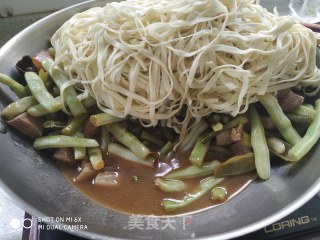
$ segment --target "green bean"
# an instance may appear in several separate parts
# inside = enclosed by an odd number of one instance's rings
[[[51,88],[53,84],[52,80],[48,77],[48,73],[43,70],[44,69],[40,69],[39,74],[38,74],[41,79],[43,82],[46,88],[49,89]]]
[[[288,153],[292,147],[290,144],[276,137],[270,135],[271,134],[267,134],[269,135],[267,139],[267,143],[269,148],[270,153],[271,153],[280,158],[286,161],[291,161],[292,163],[293,159],[289,156],[288,157]],[[269,139],[274,139],[270,141]],[[272,142],[273,141],[275,142]]]
[[[98,142],[95,139],[83,138],[72,137],[63,135],[55,135],[53,136],[46,136],[37,138],[34,143],[33,147],[36,149],[58,148],[71,147],[95,147],[99,146]]]
[[[286,115],[291,122],[292,124],[296,124],[298,125],[300,124],[305,125],[309,125],[311,121],[310,116],[308,115],[302,115],[287,113]]]
[[[66,126],[66,122],[62,121],[48,120],[49,121],[45,121],[43,125],[45,129],[46,128],[59,128],[57,129],[64,128]]]
[[[112,123],[114,124],[107,125],[107,130],[112,133],[115,138],[120,142],[126,146],[138,156],[139,158],[144,159],[151,153],[150,149],[140,142],[138,138],[137,138],[118,123]]]
[[[86,147],[74,147],[74,158],[77,160],[81,160],[85,158],[86,154]],[[75,137],[79,137],[83,138],[84,136],[84,134],[82,132],[78,131],[72,136]]]
[[[94,126],[98,126],[107,125],[112,123],[119,122],[125,120],[125,118],[121,118],[113,116],[107,113],[101,113],[97,114],[90,116],[90,121]]]
[[[270,153],[271,153],[283,160],[290,162],[294,162],[292,158],[293,157],[288,156],[288,154],[287,154],[290,149],[288,150],[286,150],[286,152],[282,154],[280,154],[276,152],[271,149],[270,148]]]
[[[121,145],[116,143],[110,142],[108,146],[108,152],[115,155],[120,157],[125,160],[138,163],[141,164],[151,167],[153,167],[154,163],[154,158],[150,155],[144,159],[142,159],[139,157],[133,152],[127,148]]]
[[[203,134],[204,131],[208,128],[208,124],[204,120],[200,120],[198,123],[193,126],[191,130],[188,134],[182,141],[179,147],[179,148],[181,151],[185,151],[189,150],[193,148],[199,136]]]
[[[203,176],[206,176],[214,173],[214,170],[217,165],[221,163],[220,162],[216,160],[214,160],[210,162],[206,162],[200,167],[198,167],[193,165],[188,167],[184,169],[175,170],[171,172],[170,172],[164,176],[167,179],[190,179]]]
[[[27,96],[33,95],[32,94],[30,90],[28,84],[27,86],[26,84],[25,89],[27,93]]]
[[[168,155],[171,150],[173,149],[173,145],[171,141],[167,141],[162,147],[159,152],[159,154],[164,156]]]
[[[315,101],[315,106],[316,114],[309,127],[308,128],[306,133],[302,139],[294,145],[288,153],[288,156],[294,161],[298,161],[307,154],[320,138],[320,99],[319,99]]]
[[[242,133],[242,137],[240,141],[243,146],[252,147],[251,142],[251,137],[248,133],[244,132]]]
[[[65,135],[71,136],[72,135],[76,132],[85,121],[88,117],[89,116],[88,112],[77,117],[74,117],[61,131],[62,134]]]
[[[43,70],[45,69],[41,68],[39,71],[39,75],[38,73],[39,76],[43,81],[45,84],[48,80],[49,82],[49,77],[47,72]]]
[[[203,162],[203,161],[208,150],[210,145],[210,142],[205,143],[201,143],[202,136],[200,136],[197,140],[197,141],[193,149],[189,158],[189,161],[194,165],[199,167],[202,166]]]
[[[205,135],[204,136],[201,140],[202,143],[206,143],[211,141],[217,134],[217,132],[216,132],[212,130],[213,131],[211,131]]]
[[[81,101],[81,102],[86,109],[87,109],[95,105],[96,105],[97,101],[96,103],[96,99],[92,98],[94,97],[89,96],[85,98]]]
[[[313,120],[316,114],[316,111],[312,108],[309,107],[305,105],[300,105],[298,108],[293,111],[292,110],[292,114],[301,115],[305,115],[309,116],[311,120]]]
[[[54,85],[52,89],[52,95],[56,97],[59,96],[60,96],[60,90],[58,86]]]
[[[277,100],[273,95],[269,94],[265,94],[265,95],[258,97],[258,98],[262,104],[266,109],[276,126],[279,131],[287,142],[294,145],[296,143],[301,139],[300,135],[297,132],[293,127],[290,121],[283,112]]]
[[[211,196],[212,200],[220,202],[222,202],[226,201],[227,197],[227,190],[225,188],[221,187],[217,187],[213,188],[211,192]]]
[[[157,178],[155,181],[155,185],[159,187],[162,191],[171,193],[172,192],[180,192],[185,190],[186,188],[185,183],[179,180],[167,179]]]
[[[27,111],[29,115],[35,117],[40,117],[48,114],[51,113],[40,104],[38,104],[30,107],[29,107]],[[59,96],[54,99],[61,103],[61,107],[62,109],[61,97]]]
[[[285,153],[286,149],[286,147],[284,143],[278,138],[274,137],[271,137],[267,138],[267,144],[270,150],[272,149],[275,152],[279,154],[281,154]]]
[[[214,171],[214,176],[217,177],[224,177],[233,175],[237,175],[241,174],[246,173],[255,169],[256,169],[255,165],[255,161],[253,155],[253,153],[248,153],[243,155],[237,156],[235,156],[220,164],[216,166],[215,170]]]
[[[211,126],[214,132],[217,132],[223,130],[224,127],[222,123],[221,122],[217,122],[217,123],[212,124],[212,126]]]
[[[74,154],[75,160],[81,160],[85,158],[86,156],[86,148],[84,147],[75,147],[74,150]]]
[[[157,145],[162,145],[166,143],[161,139],[155,136],[144,130],[141,133],[141,139],[145,140],[149,142]]]
[[[208,177],[208,178],[202,180],[199,185],[195,190],[193,193],[190,193],[185,196],[182,200],[172,199],[166,199],[162,200],[161,204],[162,204],[165,210],[165,211],[170,212],[174,211],[178,209],[186,206],[192,203],[203,196],[205,194],[225,179],[221,178]]]
[[[314,110],[315,109],[313,105],[311,104],[305,103],[307,104],[304,104],[302,105],[306,107]]]
[[[265,180],[269,178],[270,176],[270,162],[269,151],[267,146],[266,139],[263,126],[259,115],[254,106],[251,106],[249,110],[250,119],[251,123],[251,145],[252,145],[255,156],[255,164],[259,177]]]
[[[106,152],[108,147],[108,145],[110,142],[110,135],[108,131],[107,130],[106,126],[102,126],[101,128],[100,145],[101,148],[103,152]]]
[[[68,86],[64,91],[64,98],[66,102],[66,103],[70,110],[73,116],[79,116],[85,113],[86,113],[86,109],[78,99],[77,97],[77,93],[73,86]],[[61,89],[63,85],[69,81],[69,79],[65,76],[63,72],[56,67],[52,67],[52,65],[53,61],[49,58],[41,62],[44,68],[50,75],[57,86]]]
[[[24,97],[10,104],[5,108],[2,110],[1,115],[2,116],[7,119],[9,120],[12,119],[22,113],[26,111],[27,111],[28,108],[37,104],[38,104],[37,100],[32,96],[27,96],[29,97]]]
[[[91,163],[93,168],[96,170],[100,170],[100,169],[104,168],[104,161],[102,157],[102,153],[99,147],[92,147],[87,149],[88,151],[89,159]]]
[[[223,130],[230,129],[230,128],[237,127],[240,123],[244,125],[249,121],[247,115],[240,115],[238,116],[232,120],[227,122],[226,123],[223,127]],[[213,130],[208,133],[209,134],[204,135],[202,139],[201,138],[201,143],[205,143],[209,142],[216,136],[218,131],[215,131],[213,128]]]
[[[49,93],[40,77],[35,73],[33,72],[26,72],[25,74],[25,78],[30,90],[33,95],[42,106],[50,113],[55,112],[61,109],[62,108],[62,104],[60,102],[53,98],[53,96]]]
[[[22,97],[26,97],[28,94],[28,92],[25,87],[13,79],[9,76],[5,74],[1,73],[0,74],[0,83],[4,84],[11,88],[11,90],[15,92],[20,98]]]
[[[248,123],[249,120],[247,115],[245,113],[244,115],[240,115],[230,121],[229,122],[225,124],[223,129],[228,129],[232,128],[237,127],[240,123],[244,125]]]

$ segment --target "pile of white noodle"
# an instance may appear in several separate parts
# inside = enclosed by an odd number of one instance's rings
[[[298,24],[290,17],[279,17],[270,13],[250,0],[128,0],[121,2],[112,2],[101,8],[97,7],[75,15],[54,34],[51,41],[56,53],[55,65],[61,67],[71,80],[69,85],[76,84],[83,92],[79,98],[91,95],[96,98],[98,106],[101,110],[112,115],[122,117],[129,115],[139,119],[144,125],[149,126],[159,123],[172,127],[178,132],[184,133],[190,126],[190,121],[193,117],[198,121],[204,116],[214,112],[235,115],[246,112],[249,104],[257,101],[256,96],[270,92],[275,94],[282,89],[305,85],[319,86],[320,73],[315,64],[316,39],[312,31]],[[186,106],[186,117],[182,120],[177,117],[183,106]]]

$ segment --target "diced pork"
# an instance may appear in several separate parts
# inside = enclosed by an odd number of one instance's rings
[[[90,119],[87,119],[84,124],[83,130],[85,137],[91,138],[95,136],[99,131],[100,127],[94,126],[90,121]]]
[[[236,128],[227,129],[222,131],[217,134],[216,139],[217,145],[222,146],[224,146],[233,143],[233,142],[241,140],[243,131],[243,126],[242,124],[238,124],[240,125]]]
[[[284,94],[279,97],[278,98],[279,105],[281,106],[282,110],[286,112],[290,112],[294,110],[300,106],[303,102],[304,101],[304,97],[297,94],[291,91],[289,91],[285,94]]]
[[[250,147],[244,145],[239,141],[235,142],[234,142],[231,147],[231,152],[232,150],[233,155],[242,155],[246,154],[253,151],[252,150]]]
[[[60,148],[54,151],[53,158],[58,161],[69,165],[73,165],[77,164],[77,160],[75,160],[74,155],[74,153],[73,148]]]
[[[23,134],[30,137],[30,138],[34,139],[38,137],[42,136],[43,130],[44,130],[43,123],[44,125],[44,121],[42,118],[38,118],[30,116],[27,112],[23,112],[25,113],[20,114],[14,118],[5,122],[9,125],[16,129]]]
[[[227,129],[225,130],[224,130],[220,132],[216,135],[216,139],[217,145],[222,146],[223,146],[233,143],[234,141],[231,137],[231,133],[232,129]]]

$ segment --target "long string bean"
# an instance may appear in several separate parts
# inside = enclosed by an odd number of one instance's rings
[[[26,72],[25,74],[25,78],[29,88],[31,92],[36,99],[47,111],[51,113],[56,112],[62,108],[62,107],[61,103],[54,98],[49,92],[46,88],[42,80],[36,73],[32,72]]]
[[[202,180],[197,188],[193,193],[187,194],[184,198],[180,200],[174,199],[164,199],[161,203],[166,211],[171,212],[188,205],[195,201],[201,197],[213,188],[224,180],[224,178],[219,178],[209,177],[207,178]]]
[[[28,97],[24,97],[10,104],[5,108],[2,110],[1,115],[2,116],[7,119],[9,120],[13,118],[26,111],[27,111],[27,109],[39,103],[38,102],[33,96],[26,96]]]
[[[297,132],[293,127],[290,121],[286,115],[283,112],[277,100],[273,95],[269,94],[266,94],[262,96],[259,96],[259,99],[262,104],[266,109],[268,113],[272,119],[277,128],[287,142],[294,145],[296,143],[301,139],[300,135]]]
[[[288,153],[288,156],[294,161],[298,161],[307,154],[310,150],[316,143],[319,140],[320,136],[320,99],[317,99],[315,103],[316,110],[316,114],[307,131],[303,138],[294,145]]]
[[[68,86],[64,91],[64,95],[65,101],[71,112],[73,116],[79,116],[82,114],[86,113],[86,110],[82,103],[78,100],[76,90],[72,87],[74,86]],[[49,59],[47,59],[41,62],[44,68],[50,75],[54,81],[57,86],[61,89],[64,86],[62,85],[66,83],[70,80],[64,75],[64,73],[56,67],[52,66],[53,62],[53,60]]]
[[[217,165],[221,163],[220,162],[216,160],[214,160],[210,162],[206,162],[200,167],[198,167],[193,165],[186,168],[173,171],[169,173],[164,176],[167,179],[190,179],[203,176],[206,176],[214,173],[214,170]]]
[[[118,123],[114,123],[107,126],[107,130],[112,133],[113,136],[120,142],[126,146],[140,158],[144,159],[151,153],[150,149],[141,142],[140,142],[138,138],[129,132],[123,127],[119,124]]]
[[[33,147],[36,149],[56,148],[75,147],[97,147],[99,146],[98,142],[94,139],[84,138],[73,137],[62,135],[54,135],[52,136],[46,136],[37,138],[34,143]]]
[[[1,73],[0,74],[0,83],[4,84],[11,88],[19,97],[24,97],[28,95],[28,92],[25,87],[13,79],[9,76],[5,74]]]
[[[254,106],[250,106],[249,113],[251,125],[251,144],[254,152],[255,158],[255,164],[259,177],[266,180],[270,177],[270,160],[269,151],[267,146],[265,134],[263,126],[259,115]]]

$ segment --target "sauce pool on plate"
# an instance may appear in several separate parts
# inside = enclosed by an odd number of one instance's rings
[[[157,161],[154,168],[127,161],[116,156],[109,154],[105,157],[106,168],[118,173],[117,184],[109,186],[96,186],[92,180],[88,181],[74,181],[79,173],[78,168],[59,164],[61,170],[72,186],[92,200],[108,208],[121,212],[132,214],[151,215],[173,215],[198,211],[217,206],[222,203],[212,200],[210,192],[206,194],[198,200],[191,204],[185,207],[172,212],[166,212],[161,204],[162,199],[182,199],[188,193],[192,193],[199,184],[200,180],[206,177],[198,177],[193,179],[183,180],[187,187],[185,191],[177,193],[167,193],[162,191],[156,186],[154,182],[156,178],[162,176],[169,171],[172,170],[172,166],[183,168],[189,166],[188,154],[184,153],[178,153],[175,158],[170,161]],[[235,176],[227,177],[219,186],[225,188],[227,192],[227,198],[226,202],[256,178],[256,173],[253,171],[248,173]],[[210,153],[206,159],[210,159]]]

